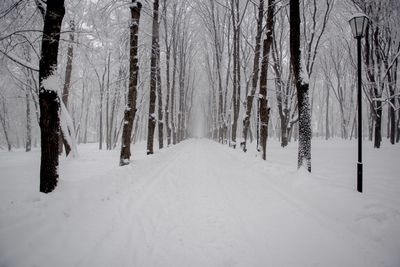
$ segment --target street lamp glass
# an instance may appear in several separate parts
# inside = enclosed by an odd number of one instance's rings
[[[366,29],[368,22],[368,17],[364,14],[356,14],[352,16],[352,17],[349,21],[351,27],[352,33],[354,38],[360,38],[364,36],[366,31]]]

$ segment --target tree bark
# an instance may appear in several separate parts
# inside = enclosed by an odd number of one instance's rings
[[[52,192],[57,185],[59,175],[58,170],[59,159],[58,158],[58,144],[60,128],[60,120],[59,116],[60,110],[60,100],[56,91],[44,87],[44,81],[56,72],[57,64],[57,59],[61,27],[62,21],[65,13],[64,0],[47,1],[47,10],[45,16],[42,43],[41,55],[39,65],[39,84],[40,88],[39,97],[40,112],[41,146],[40,186],[40,192],[47,193]]]
[[[171,121],[172,140],[172,144],[176,145],[177,135],[176,137],[175,120],[175,99],[176,81],[177,61],[177,39],[175,35],[176,34],[176,30],[174,28],[173,37],[173,52],[173,64],[172,77],[171,98],[170,100],[171,104],[171,111],[170,109]]]
[[[30,96],[29,90],[31,90],[30,88],[26,88],[25,94],[26,104],[26,143],[25,148],[26,152],[32,151],[31,150],[32,140],[32,125],[31,112],[30,99],[29,94]],[[28,82],[29,83],[30,79]]]
[[[382,124],[382,105],[381,101],[373,101],[375,102],[376,116],[374,126],[374,148],[380,148],[381,143],[382,139],[382,130],[381,132]]]
[[[161,81],[160,64],[160,47],[158,42],[157,45],[157,86],[157,90],[158,110],[158,133],[159,149],[163,149],[163,128],[164,124],[163,119],[163,115],[162,96],[162,85]]]
[[[66,108],[68,109],[68,104],[69,92],[71,80],[73,64],[72,65],[73,59],[73,51],[74,33],[75,29],[74,22],[72,19],[70,22],[70,28],[71,32],[69,36],[70,40],[69,39],[70,43],[68,46],[67,53],[67,61],[65,75],[65,80],[63,89],[62,100]],[[67,141],[65,137],[66,134],[71,134],[69,133],[63,133],[61,129],[61,135],[66,154],[67,157],[71,151],[71,146]]]
[[[268,134],[268,125],[269,115],[270,109],[268,108],[267,89],[267,79],[268,75],[269,59],[270,49],[272,44],[273,38],[272,32],[274,31],[274,20],[275,0],[268,0],[267,21],[267,30],[266,37],[263,42],[263,56],[261,65],[260,88],[259,94],[260,106],[259,110],[260,122],[260,144],[262,151],[262,156],[263,160],[266,160],[266,146]]]
[[[249,129],[250,125],[250,121],[253,103],[255,93],[258,81],[259,71],[259,65],[261,45],[262,25],[263,18],[264,14],[264,0],[260,0],[259,3],[258,11],[257,28],[257,32],[255,42],[256,46],[255,47],[255,51],[253,64],[252,85],[250,93],[245,97],[247,97],[246,106],[246,112],[243,121],[243,140],[241,143],[242,150],[246,152],[247,150],[246,146],[247,142],[247,136]]]
[[[167,95],[166,93],[165,115],[165,122],[167,138],[167,145],[168,147],[171,143],[171,130],[169,118],[170,118],[170,68],[171,46],[171,41],[170,43],[171,38],[168,40],[167,14],[167,0],[164,0],[163,5],[163,16],[165,37],[166,57],[166,90]]]
[[[132,4],[130,7],[131,14],[130,37],[130,56],[129,89],[127,103],[124,113],[124,123],[121,143],[120,166],[128,165],[130,161],[131,152],[130,148],[131,140],[131,136],[136,110],[137,86],[138,74],[139,70],[137,54],[138,50],[138,33],[140,16],[141,8],[142,6],[140,2],[136,2],[136,0],[132,0]]]
[[[311,140],[312,136],[311,125],[311,118],[309,100],[309,87],[308,83],[304,82],[302,78],[301,58],[300,41],[300,21],[299,0],[290,0],[290,60],[296,84],[298,104],[299,128],[298,166],[298,168],[305,166],[310,173],[311,171]]]
[[[156,95],[157,73],[157,50],[159,39],[158,15],[159,9],[159,0],[154,0],[153,9],[153,15],[152,38],[151,63],[150,78],[150,93],[149,110],[148,125],[147,148],[147,155],[154,153],[153,148],[154,137],[154,133],[156,122],[155,106],[156,104]]]
[[[231,12],[233,28],[233,93],[232,97],[233,113],[233,118],[231,134],[232,144],[233,148],[236,148],[237,140],[237,132],[238,120],[240,108],[240,96],[241,92],[240,75],[240,40],[239,36],[240,32],[239,4],[239,0],[232,0],[231,5]]]

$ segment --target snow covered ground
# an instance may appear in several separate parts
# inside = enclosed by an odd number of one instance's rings
[[[364,145],[364,194],[356,193],[356,141],[327,141],[313,140],[313,174],[296,170],[296,143],[283,150],[275,140],[268,143],[268,161],[264,162],[252,152],[244,153],[205,139],[192,139],[170,148],[164,149],[151,156],[145,156],[145,145],[141,144],[134,146],[134,163],[122,168],[118,166],[118,151],[98,151],[96,143],[79,146],[80,159],[62,159],[60,166],[61,179],[55,192],[48,195],[38,193],[40,152],[0,152],[0,266],[161,266],[165,267],[258,266],[324,266],[375,266],[400,266],[400,146],[385,144],[381,150],[374,150],[369,142]]]

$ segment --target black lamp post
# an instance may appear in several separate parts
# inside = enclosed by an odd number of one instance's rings
[[[358,117],[358,151],[357,174],[357,191],[362,193],[363,187],[363,175],[362,152],[362,101],[361,78],[361,41],[362,37],[364,37],[369,19],[365,14],[355,14],[349,21],[351,28],[353,36],[357,39],[357,47],[358,69],[358,90],[357,95]]]

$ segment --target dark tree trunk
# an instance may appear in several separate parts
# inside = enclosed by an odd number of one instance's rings
[[[281,138],[281,147],[286,147],[288,144],[288,115],[282,115],[284,116],[280,116]],[[288,113],[286,109],[284,111],[285,114]]]
[[[311,171],[311,139],[312,135],[311,126],[311,118],[309,100],[309,87],[308,83],[304,82],[302,78],[300,41],[300,21],[299,0],[290,0],[290,60],[294,75],[297,92],[298,105],[299,127],[298,166],[299,168],[304,165],[310,173]]]
[[[177,115],[178,119],[177,136],[177,140],[178,144],[181,140],[182,142],[183,116],[183,112],[184,106],[183,108],[184,100],[184,85],[185,69],[186,67],[184,61],[185,54],[184,47],[185,38],[183,35],[181,38],[180,36],[179,50],[178,48],[179,54],[179,77],[178,81],[179,83],[179,88],[178,109],[178,113]]]
[[[232,0],[231,7],[232,11],[233,33],[233,94],[232,98],[233,112],[233,120],[231,133],[232,143],[233,148],[236,148],[237,140],[237,132],[238,120],[240,108],[240,96],[241,92],[240,77],[240,40],[239,36],[240,32],[240,28],[239,5],[239,0]]]
[[[170,116],[171,114],[171,122],[172,140],[172,144],[176,145],[176,139],[175,118],[175,97],[176,81],[177,61],[177,43],[176,36],[173,36],[173,63],[172,78],[171,97],[170,101],[171,105]]]
[[[170,118],[170,60],[171,52],[170,43],[167,37],[168,37],[167,16],[167,5],[166,0],[164,0],[163,7],[163,17],[165,33],[166,60],[166,87],[167,92],[166,96],[165,113],[165,122],[167,138],[167,145],[169,146],[171,143],[171,129],[169,120]]]
[[[394,90],[390,101],[391,103],[389,110],[390,128],[390,134],[389,132],[390,142],[391,144],[395,144],[396,126],[396,118],[395,111],[394,106],[395,108],[395,103]]]
[[[400,109],[399,109],[397,118],[397,122],[396,126],[397,130],[396,139],[396,143],[400,142]],[[397,99],[398,97],[398,102],[400,101],[400,97],[398,95]]]
[[[68,104],[69,92],[71,80],[73,64],[72,65],[73,59],[73,52],[74,32],[75,28],[73,19],[70,22],[70,28],[71,32],[69,37],[70,39],[70,44],[68,45],[67,54],[67,62],[65,74],[65,80],[63,89],[62,100],[64,104],[66,109],[68,110]],[[66,134],[71,134],[69,133],[63,133],[61,129],[61,135],[65,150],[66,154],[67,157],[71,151],[71,147],[66,138],[65,137]]]
[[[25,96],[26,100],[26,144],[25,148],[26,152],[27,152],[31,151],[32,139],[32,123],[31,114],[30,99],[29,94],[30,96],[29,90],[31,90],[30,88],[26,88]]]
[[[388,107],[388,137],[390,138],[390,142],[391,144],[395,144],[396,132],[396,115],[395,110],[396,104],[395,87],[397,83],[397,62],[395,63],[393,67],[393,71],[388,71],[388,81],[390,105]],[[386,70],[388,69],[388,65],[386,60],[385,63]]]
[[[269,112],[267,94],[267,82],[269,59],[270,49],[272,44],[272,40],[273,36],[272,33],[274,29],[274,14],[275,0],[268,0],[267,23],[267,30],[266,37],[263,42],[263,56],[261,65],[260,88],[259,96],[260,102],[259,115],[260,113],[260,143],[262,151],[262,158],[266,161],[266,146],[268,134],[268,128]]]
[[[132,6],[130,7],[131,15],[130,38],[130,61],[129,84],[129,89],[127,103],[124,113],[123,133],[122,133],[120,161],[120,166],[129,165],[131,153],[130,149],[132,128],[136,112],[137,84],[139,70],[137,53],[138,51],[138,34],[140,15],[142,4],[133,0],[132,1]]]
[[[374,147],[376,148],[380,148],[381,143],[382,139],[382,113],[383,109],[382,105],[382,101],[378,100],[377,99],[374,103],[376,114],[375,118],[374,137]],[[379,27],[376,27],[373,37],[375,54],[376,56],[377,71],[380,76],[382,62],[382,58],[381,51],[379,51],[379,45],[380,31]],[[383,82],[379,84],[377,84],[374,88],[374,97],[378,99],[382,97],[383,88],[384,88]],[[378,82],[379,80],[379,75],[378,77]]]
[[[147,155],[154,153],[153,148],[154,137],[154,133],[156,122],[155,105],[156,107],[156,95],[157,73],[157,50],[159,39],[158,15],[159,9],[159,0],[154,0],[153,9],[153,15],[152,38],[152,46],[151,57],[150,90],[149,113],[148,122],[148,126],[147,149]]]
[[[382,124],[382,105],[381,101],[380,101],[376,100],[378,101],[374,101],[376,106],[376,114],[374,128],[374,148],[380,148],[382,137],[382,130],[381,132]]]
[[[163,120],[163,116],[162,97],[162,92],[160,66],[160,50],[159,43],[157,43],[157,90],[158,110],[158,135],[159,145],[159,149],[163,149],[163,124],[164,126]]]
[[[260,0],[258,9],[257,28],[257,33],[255,43],[255,51],[253,65],[252,81],[252,85],[250,93],[245,97],[247,97],[246,104],[246,112],[243,121],[243,140],[241,144],[243,151],[247,151],[246,145],[247,141],[247,135],[249,131],[251,115],[254,97],[258,81],[259,71],[259,66],[261,42],[262,28],[262,24],[264,13],[264,0]]]
[[[216,15],[216,10],[214,0],[209,0],[211,12],[210,14],[212,18],[211,19],[213,32],[214,44],[214,52],[216,68],[216,72],[218,85],[218,111],[217,111],[218,141],[223,144],[224,124],[225,124],[224,120],[225,120],[223,112],[223,98],[222,79],[221,75],[222,67],[222,61],[221,63],[222,57],[222,50],[220,42],[220,34],[218,30],[220,27],[219,22],[220,24],[218,13]]]
[[[60,108],[60,100],[56,91],[49,88],[45,88],[43,82],[48,78],[55,73],[57,66],[57,59],[61,27],[62,21],[65,13],[64,0],[47,1],[47,10],[45,15],[42,42],[41,56],[39,64],[39,84],[40,88],[39,95],[40,114],[41,144],[40,188],[40,192],[47,193],[52,192],[57,185],[59,175],[58,170],[59,159],[58,158],[58,144],[60,129],[60,120],[59,116]]]

